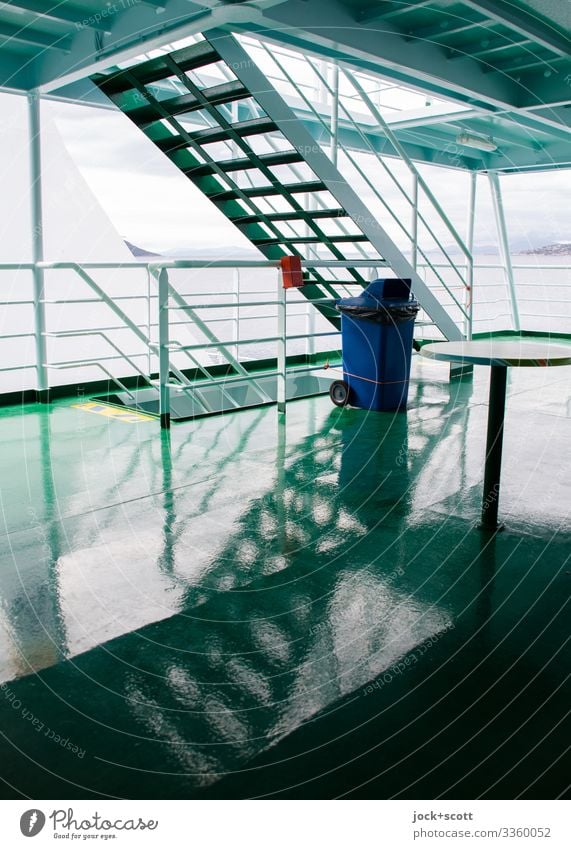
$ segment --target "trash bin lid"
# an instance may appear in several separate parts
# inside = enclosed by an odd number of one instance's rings
[[[371,308],[376,303],[383,303],[396,301],[407,302],[411,299],[410,290],[411,283],[410,279],[389,278],[391,279],[379,279],[372,281],[366,289],[359,295],[354,297],[339,299],[336,305],[355,306],[364,306]]]
[[[342,311],[357,314],[376,311],[386,313],[387,311],[400,310],[409,306],[417,306],[418,302],[410,297],[410,280],[394,278],[395,279],[379,279],[372,281],[362,294],[354,297],[338,299],[335,305]]]

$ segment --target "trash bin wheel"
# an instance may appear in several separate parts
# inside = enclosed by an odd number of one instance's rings
[[[329,392],[333,404],[339,407],[345,407],[349,402],[349,387],[348,383],[342,380],[337,380],[332,382]]]

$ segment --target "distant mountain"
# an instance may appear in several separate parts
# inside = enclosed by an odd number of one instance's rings
[[[150,257],[159,257],[163,254],[156,253],[140,247],[129,242],[128,240],[124,239],[125,244],[134,256],[139,258]]]
[[[566,256],[571,255],[571,242],[562,242],[558,243],[555,243],[536,248],[530,250],[522,251],[523,254],[532,255]]]

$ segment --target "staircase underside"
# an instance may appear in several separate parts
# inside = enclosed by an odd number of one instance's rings
[[[414,291],[423,308],[446,338],[461,338],[460,331],[425,284],[300,121],[233,36],[215,32],[192,45],[129,68],[94,77],[94,82],[248,239],[268,260],[294,254],[306,260],[371,261],[371,267],[390,267],[389,275],[412,278]],[[347,295],[368,283],[364,268],[327,269],[308,266],[303,294],[310,300]],[[336,327],[339,320],[317,303],[316,307]],[[206,69],[210,80],[220,78],[216,85],[203,82]]]

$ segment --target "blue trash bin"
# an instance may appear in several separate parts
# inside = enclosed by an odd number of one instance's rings
[[[360,296],[338,300],[337,305],[342,317],[341,323],[344,379],[333,383],[330,392],[332,401],[339,406],[350,405],[368,410],[385,411],[406,409],[413,343],[414,321],[420,306],[410,293],[411,280],[402,279],[379,279],[372,282]]]

